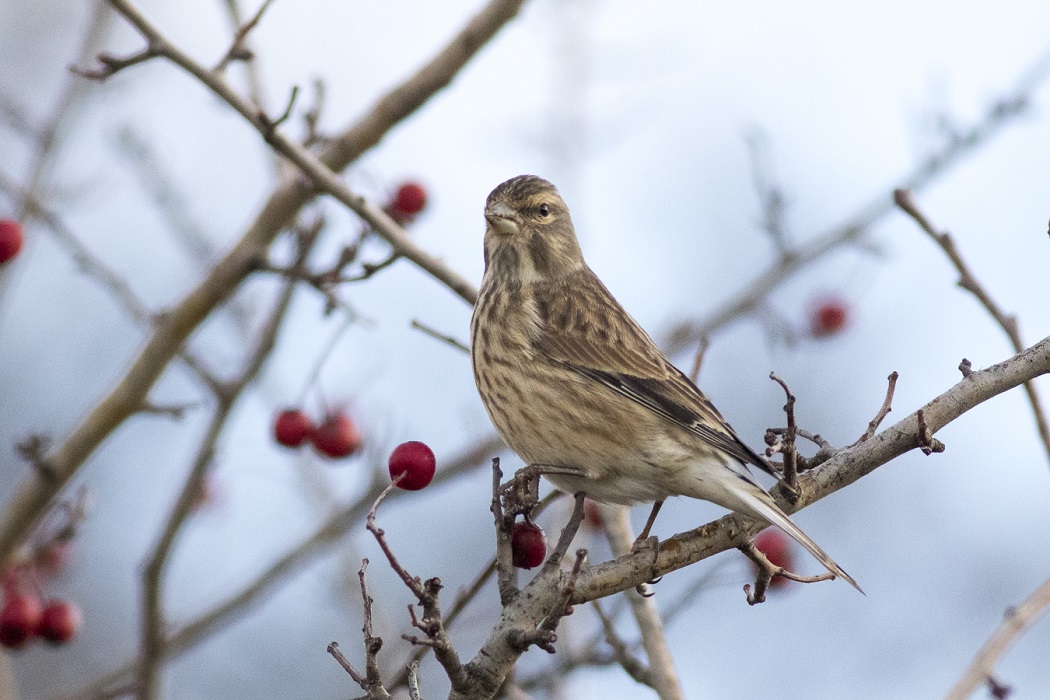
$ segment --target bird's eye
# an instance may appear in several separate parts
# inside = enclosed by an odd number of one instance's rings
[[[541,217],[547,217],[550,213],[550,209],[548,204],[544,203],[539,205],[538,212]]]

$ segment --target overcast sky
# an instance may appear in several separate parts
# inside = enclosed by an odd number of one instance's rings
[[[748,138],[765,143],[764,172],[784,189],[788,240],[801,244],[831,230],[874,201],[883,201],[923,160],[976,123],[1047,60],[1050,5],[1036,2],[722,3],[533,1],[453,83],[352,168],[347,182],[376,198],[409,177],[427,184],[432,205],[412,229],[416,240],[476,283],[481,281],[482,205],[489,190],[509,176],[534,172],[561,186],[589,263],[630,312],[658,339],[682,319],[704,319],[771,264],[776,252],[764,229]],[[1050,466],[1022,392],[1012,392],[974,410],[938,434],[948,450],[932,457],[913,452],[796,516],[797,522],[860,582],[866,597],[840,582],[795,586],[752,609],[741,590],[749,575],[740,553],[730,552],[664,578],[655,599],[664,606],[713,569],[712,582],[668,632],[689,698],[925,698],[943,696],[1004,615],[1050,575]],[[764,313],[736,321],[713,338],[699,383],[746,441],[758,448],[765,428],[783,424],[783,393],[767,378],[771,370],[791,383],[801,425],[840,446],[856,440],[879,407],[890,371],[901,373],[890,424],[958,382],[960,358],[984,368],[1013,354],[1004,335],[966,292],[941,251],[906,217],[891,212],[868,230],[863,247],[843,248],[777,289]],[[92,91],[69,132],[51,177],[51,201],[90,248],[117,269],[157,310],[176,301],[200,279],[201,268],[176,241],[117,141],[125,127],[147,141],[186,199],[182,210],[221,251],[238,239],[273,185],[272,167],[261,141],[247,125],[175,68],[157,63],[131,69]],[[448,457],[491,431],[464,355],[409,328],[413,318],[466,341],[470,308],[405,261],[344,294],[358,314],[320,374],[325,398],[350,406],[366,434],[373,460],[404,439],[422,439]],[[97,505],[59,592],[80,601],[87,619],[81,640],[67,650],[33,649],[13,659],[30,699],[72,689],[135,651],[140,563],[173,499],[207,414],[203,410],[179,422],[137,417],[106,443],[77,480],[91,487]],[[223,442],[217,470],[218,502],[191,525],[171,568],[171,619],[183,621],[218,601],[310,531],[319,518],[301,476],[305,465],[268,443],[268,426],[275,408],[294,399],[342,317],[322,317],[323,302],[305,289],[261,388],[242,403]],[[140,348],[142,332],[40,227],[30,227],[27,253],[0,285],[0,442],[8,446],[33,431],[63,437]],[[1040,82],[1027,111],[915,196],[935,224],[951,231],[964,257],[1003,308],[1017,315],[1027,345],[1050,334],[1050,168],[1050,89]],[[481,4],[462,0],[375,3],[277,0],[253,37],[270,106],[278,113],[293,85],[302,86],[306,105],[316,76],[326,81],[325,128],[342,129],[440,47]],[[168,697],[349,697],[355,689],[324,650],[330,640],[359,653],[360,623],[339,593],[338,556],[311,567],[240,623],[170,667]],[[488,476],[480,472],[460,484],[390,506],[384,524],[413,574],[439,577],[455,592],[490,555]],[[0,96],[40,117],[65,83],[86,21],[84,2],[0,2]],[[219,2],[143,3],[149,16],[206,64],[222,54],[229,32]],[[998,668],[1019,699],[1050,696],[1050,624],[1026,635]],[[407,600],[362,530],[347,540],[346,560],[371,555],[387,662],[396,665]],[[650,697],[616,668],[572,675],[565,698]],[[192,343],[221,367],[238,359],[243,343],[228,316],[208,322]],[[831,294],[845,300],[851,316],[845,333],[821,341],[805,336],[812,301]],[[679,499],[666,506],[656,529],[662,538],[722,514],[715,507]],[[30,156],[25,137],[0,123],[2,173],[23,179]],[[461,633],[462,654],[470,656],[493,622],[495,592],[489,591]],[[365,460],[325,469],[333,493],[350,498],[366,484]],[[322,251],[330,256],[358,230],[351,216],[326,201],[330,225]],[[191,400],[200,394],[188,373],[174,369],[156,387],[157,400]],[[0,450],[0,493],[8,494],[25,470],[7,447]],[[119,54],[140,44],[118,20],[105,45]],[[425,671],[428,698],[447,693],[436,666]],[[272,286],[259,281],[242,298],[260,309]],[[541,670],[545,654],[531,650],[522,672]],[[816,574],[820,566],[798,552],[800,570]]]

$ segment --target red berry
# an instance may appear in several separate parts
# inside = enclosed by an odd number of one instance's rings
[[[72,640],[79,630],[83,618],[79,607],[69,601],[57,600],[51,602],[43,611],[38,630],[39,634],[50,643],[57,645],[63,644]]]
[[[515,567],[526,569],[531,569],[541,564],[546,556],[546,546],[544,534],[541,528],[533,523],[525,521],[515,523],[511,537],[512,562]]]
[[[42,609],[40,601],[36,596],[24,594],[16,594],[9,597],[0,612],[0,645],[14,649],[20,648],[37,633],[42,616]]]
[[[296,447],[300,445],[311,436],[315,429],[313,423],[307,415],[298,409],[287,409],[278,414],[274,424],[274,438],[279,444],[290,447]]]
[[[840,332],[846,325],[848,321],[849,311],[848,305],[843,300],[835,298],[829,298],[821,301],[815,306],[810,318],[810,332],[813,337],[826,337]]]
[[[755,537],[754,542],[756,549],[763,553],[772,564],[787,570],[791,570],[793,563],[790,540],[784,533],[777,529],[770,528],[761,532]],[[791,580],[778,575],[773,577],[769,585],[770,588],[777,588],[785,585]]]
[[[427,199],[427,193],[423,186],[416,182],[406,182],[399,187],[393,199],[388,206],[388,213],[399,223],[403,224],[411,220],[426,207]]]
[[[336,411],[328,414],[325,419],[312,434],[311,439],[316,450],[326,456],[334,458],[346,457],[355,453],[362,447],[363,441],[356,427],[350,417],[344,413]]]
[[[0,219],[0,264],[6,263],[17,256],[21,249],[24,241],[21,225],[17,221],[8,219]]]
[[[419,490],[427,486],[431,481],[435,473],[436,463],[434,454],[427,444],[417,441],[410,441],[401,444],[394,449],[389,460],[389,472],[392,480],[401,475],[405,475],[398,483],[399,487],[408,490]]]

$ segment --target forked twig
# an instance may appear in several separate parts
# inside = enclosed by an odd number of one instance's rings
[[[914,220],[919,226],[945,253],[959,274],[958,285],[972,294],[1007,335],[1015,352],[1020,353],[1025,347],[1020,334],[1018,322],[1015,316],[1007,313],[994,301],[986,290],[978,281],[960,253],[950,233],[939,231],[923,213],[915,202],[911,192],[907,189],[894,190],[894,200],[897,206]],[[1046,455],[1050,460],[1050,427],[1034,382],[1026,382],[1024,386]],[[969,370],[967,362],[967,370],[963,370],[964,378]]]

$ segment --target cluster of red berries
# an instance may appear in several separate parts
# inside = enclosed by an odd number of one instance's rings
[[[39,596],[26,590],[19,576],[12,574],[5,575],[3,604],[0,608],[0,645],[10,649],[20,649],[37,637],[59,646],[69,642],[78,634],[82,619],[80,609],[72,602],[60,599],[51,599],[46,606],[42,604]]]
[[[298,447],[309,441],[319,453],[332,458],[346,457],[359,451],[364,443],[361,436],[350,417],[342,411],[329,411],[323,422],[317,425],[300,409],[290,408],[278,413],[273,426],[274,439],[283,446]],[[390,456],[388,466],[391,480],[399,478],[398,487],[408,490],[419,490],[429,485],[435,473],[436,461],[433,451],[424,442],[408,441],[396,447]]]
[[[351,418],[343,410],[333,410],[328,412],[320,424],[315,424],[307,414],[300,409],[290,408],[278,413],[273,426],[274,439],[280,444],[287,447],[298,447],[307,442],[311,442],[316,451],[325,456],[333,458],[347,457],[359,451],[363,444],[363,440]]]
[[[15,258],[19,253],[23,245],[24,239],[21,226],[17,221],[9,219],[0,219],[0,264],[4,264]]]
[[[423,210],[427,203],[427,191],[419,182],[409,181],[400,185],[391,199],[384,208],[385,212],[400,225],[404,226],[412,222]]]
[[[783,532],[774,528],[768,528],[757,535],[754,540],[755,548],[763,553],[772,564],[789,571],[793,568],[793,559],[790,540]],[[791,580],[777,574],[771,579],[768,589],[776,589],[787,585]]]

